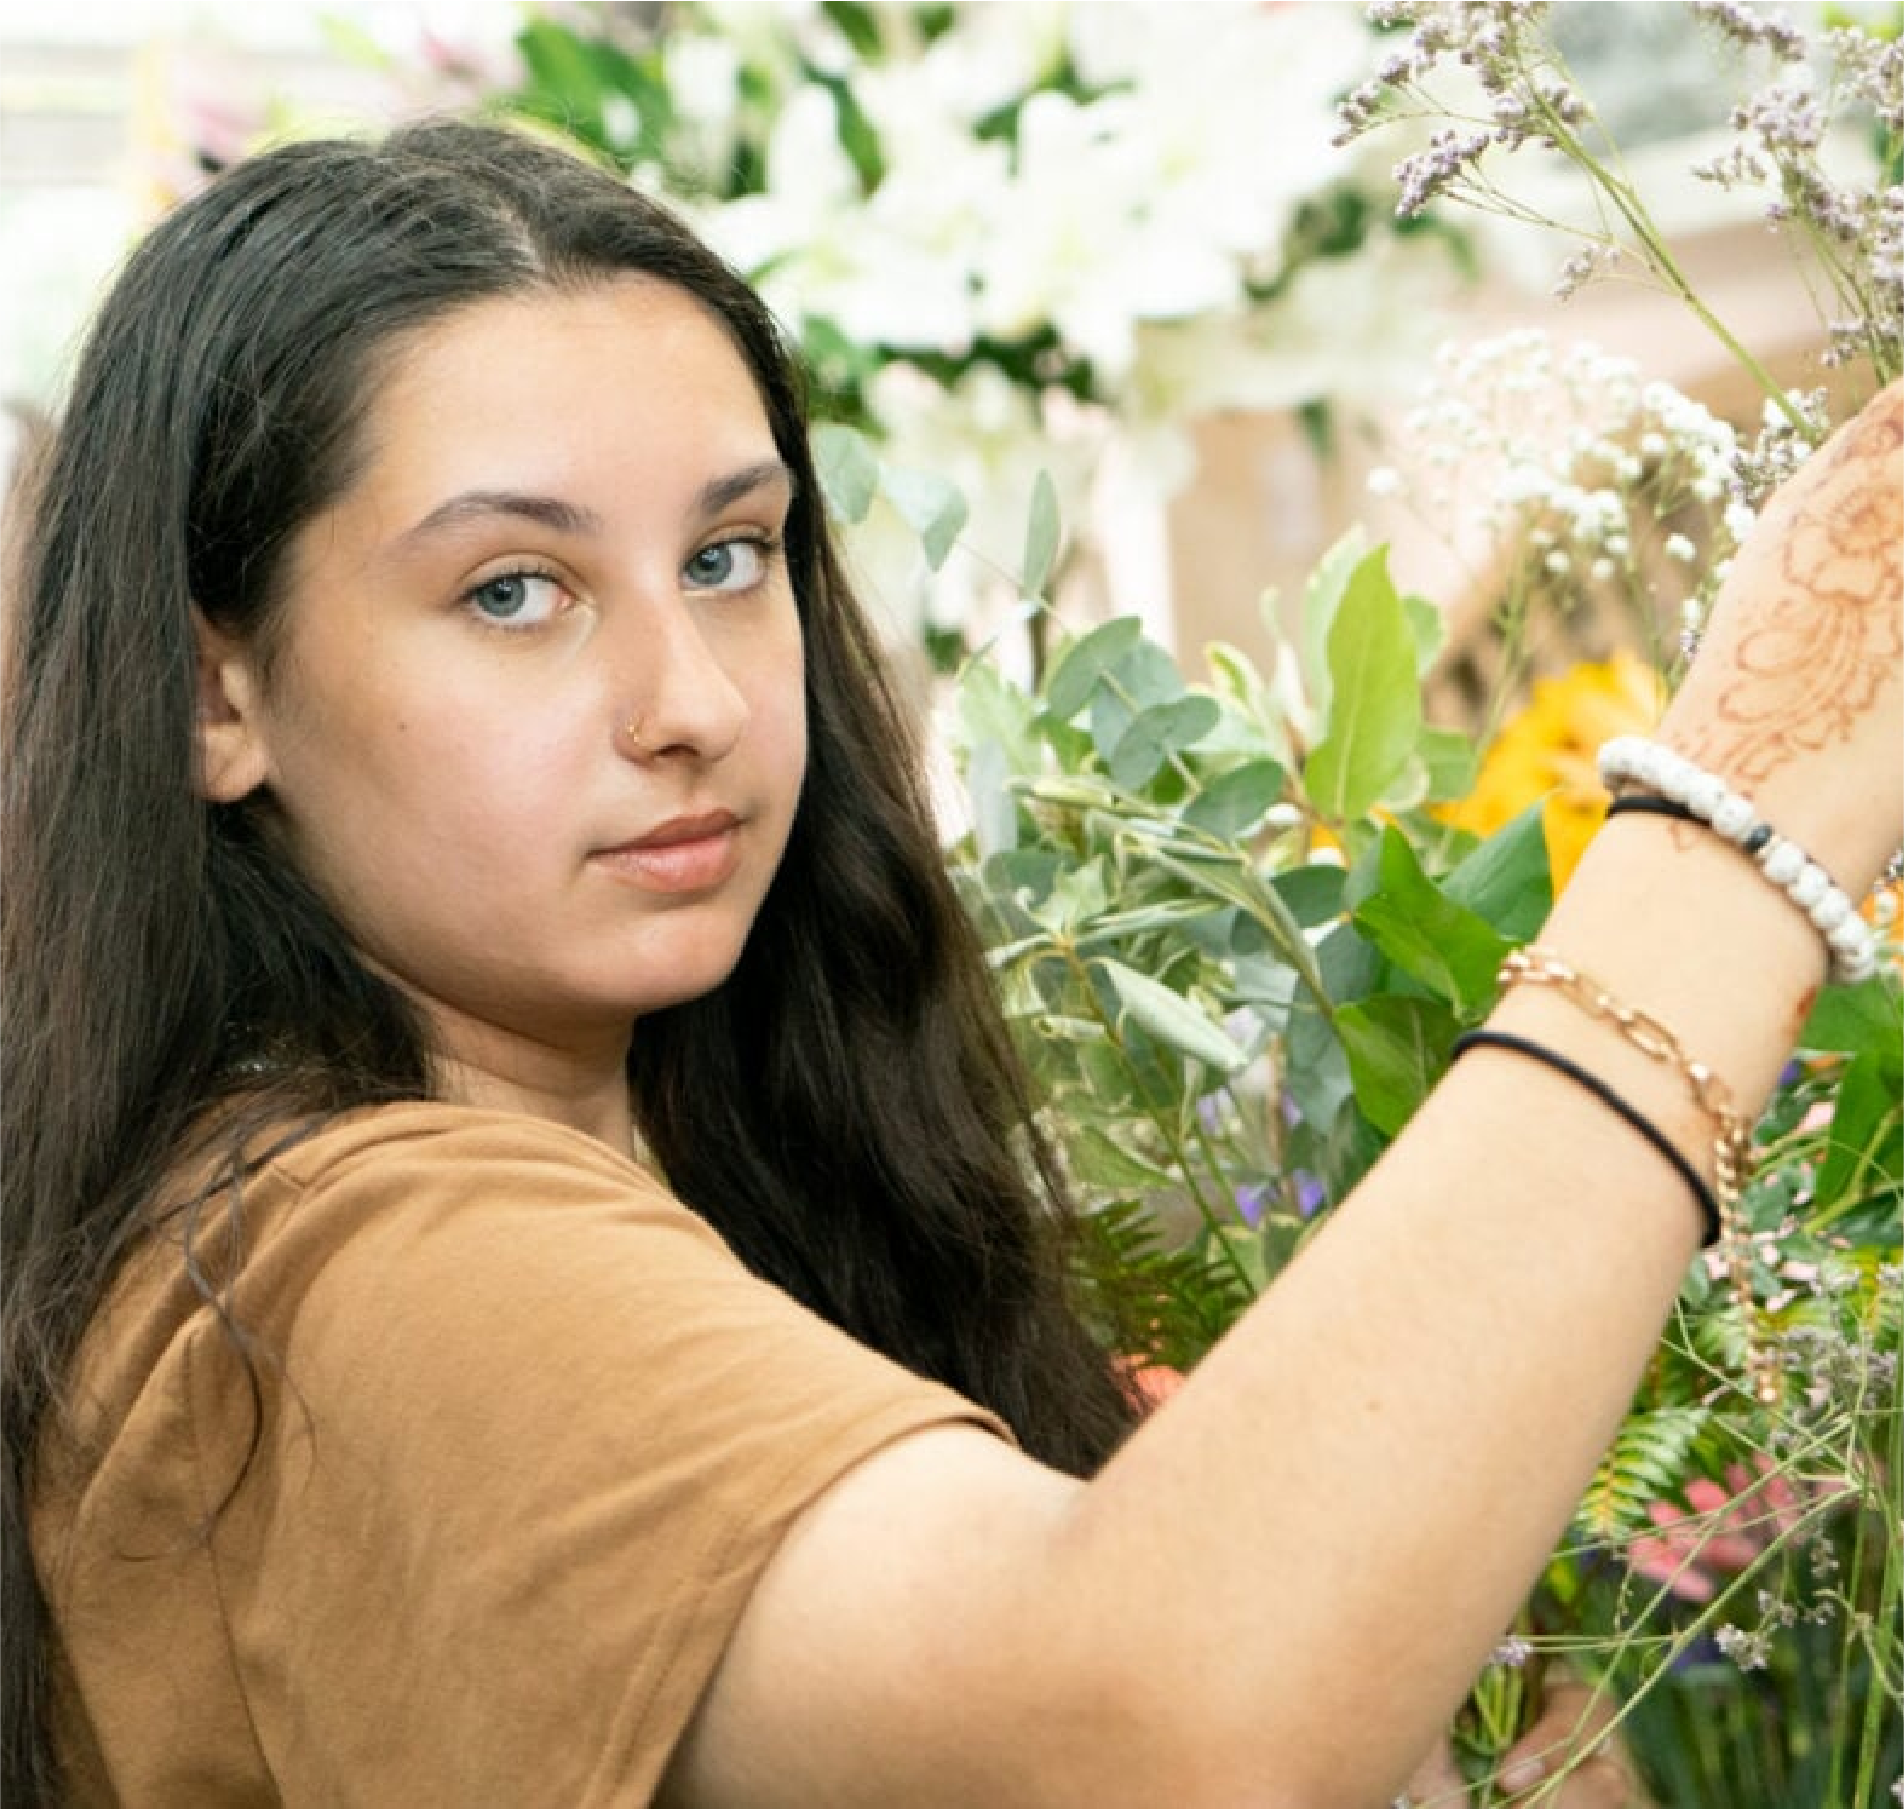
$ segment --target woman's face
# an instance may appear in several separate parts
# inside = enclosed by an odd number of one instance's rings
[[[253,713],[265,777],[298,858],[371,961],[420,1001],[451,1058],[504,1037],[566,1051],[621,1052],[636,1016],[707,992],[730,973],[776,868],[795,812],[806,754],[801,629],[780,543],[792,492],[749,369],[715,320],[682,290],[633,277],[476,304],[406,341],[374,397],[359,477],[292,545],[282,639]]]

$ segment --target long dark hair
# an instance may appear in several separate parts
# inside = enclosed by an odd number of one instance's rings
[[[970,928],[949,885],[920,786],[913,738],[830,544],[795,371],[759,298],[671,215],[575,157],[493,128],[435,122],[370,143],[305,142],[245,161],[162,222],[133,255],[96,323],[38,482],[11,604],[0,795],[4,1242],[4,1797],[24,1805],[58,1795],[45,1707],[47,1621],[26,1539],[33,1464],[74,1350],[120,1257],[146,1226],[207,1107],[228,1099],[307,1124],[352,1104],[429,1095],[422,1026],[401,995],[365,969],[322,901],[277,854],[255,805],[207,806],[194,789],[195,661],[189,605],[270,657],[283,554],[297,531],[350,483],[379,363],[402,335],[482,298],[644,272],[699,297],[747,360],[798,491],[785,539],[807,645],[810,768],[786,856],[734,975],[710,996],[643,1020],[630,1062],[639,1125],[674,1189],[724,1233],[746,1263],[861,1339],[1001,1412],[1030,1452],[1080,1474],[1102,1462],[1131,1417],[1113,1370],[1072,1311],[1061,1259],[1064,1202]]]

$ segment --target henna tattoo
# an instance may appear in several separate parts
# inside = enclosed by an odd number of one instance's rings
[[[1776,534],[1774,594],[1740,636],[1733,654],[1734,673],[1714,701],[1718,720],[1685,751],[1746,785],[1757,784],[1798,754],[1846,740],[1904,659],[1904,562],[1904,488],[1874,481],[1871,473],[1888,468],[1904,445],[1904,417],[1894,410],[1868,411],[1821,453],[1818,469],[1802,468],[1794,482],[1805,492],[1777,521],[1768,516],[1762,530]]]

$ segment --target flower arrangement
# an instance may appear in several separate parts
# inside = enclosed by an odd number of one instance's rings
[[[971,820],[954,860],[1077,1188],[1091,1207],[1083,1266],[1104,1327],[1150,1375],[1191,1366],[1327,1218],[1436,1082],[1456,1036],[1491,1008],[1501,957],[1536,928],[1604,805],[1589,753],[1611,731],[1650,725],[1754,507],[1828,427],[1826,393],[1791,396],[1739,345],[1767,400],[1763,430],[1751,441],[1630,367],[1523,335],[1444,360],[1403,434],[1444,452],[1423,462],[1429,506],[1446,514],[1457,475],[1481,476],[1503,641],[1515,652],[1545,591],[1575,604],[1597,587],[1626,608],[1628,652],[1536,685],[1530,705],[1481,741],[1431,722],[1423,697],[1443,631],[1440,611],[1396,588],[1382,550],[1351,534],[1315,570],[1297,629],[1265,670],[1217,645],[1200,680],[1125,619],[1074,636],[1029,686],[980,661],[962,673],[958,701]],[[1494,1765],[1556,1660],[1605,1683],[1658,1802],[1871,1804],[1895,1798],[1904,1769],[1904,1474],[1897,1350],[1904,1333],[1904,1020],[1891,897],[1866,907],[1891,929],[1893,960],[1861,985],[1825,989],[1755,1136],[1749,1309],[1699,1260],[1628,1416],[1582,1499],[1572,1531],[1460,1717],[1454,1735],[1479,1801],[1495,1801]],[[1887,378],[1897,362],[1895,222],[1904,203],[1904,65],[1896,41],[1847,24],[1826,31],[1824,85],[1800,86],[1818,46],[1781,23],[1730,5],[1703,8],[1721,42],[1777,62],[1776,95],[1748,98],[1734,116],[1745,147],[1709,179],[1774,178],[1773,222],[1825,268],[1837,309],[1820,332],[1821,368]],[[1380,7],[1383,24],[1415,35],[1345,108],[1350,130],[1426,105],[1425,77],[1453,57],[1487,109],[1406,158],[1397,174],[1405,209],[1454,193],[1502,205],[1486,160],[1537,144],[1574,162],[1607,211],[1591,243],[1594,268],[1636,259],[1671,290],[1678,266],[1543,29],[1544,7],[1508,4]],[[1856,110],[1875,178],[1863,189],[1810,165],[1826,105]],[[1772,1404],[1740,1384],[1749,1339],[1773,1341],[1784,1386]],[[1055,524],[1034,516],[1023,590],[1041,597]]]

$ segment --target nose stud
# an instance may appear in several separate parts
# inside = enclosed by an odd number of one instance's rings
[[[650,756],[654,751],[643,739],[641,733],[641,719],[638,713],[627,718],[621,730],[622,738],[628,747],[638,756]]]

